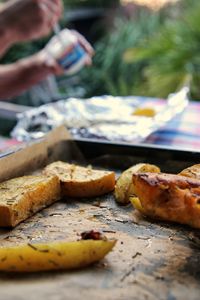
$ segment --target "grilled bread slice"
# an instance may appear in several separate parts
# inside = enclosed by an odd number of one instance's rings
[[[43,171],[45,175],[57,175],[61,182],[61,187],[62,195],[72,197],[78,198],[85,197],[92,197],[99,196],[105,194],[114,190],[115,184],[115,173],[113,172],[99,170],[95,170],[88,167],[83,167],[72,164],[64,163],[66,162],[57,161],[47,166]]]
[[[133,174],[133,184],[135,189],[135,193],[139,199],[139,206],[138,203],[138,198],[136,202],[134,201],[137,199],[133,199],[132,203],[137,205],[134,206],[141,211],[145,215],[162,220],[171,221],[183,224],[187,224],[191,226],[196,228],[200,228],[200,180],[195,179],[186,177],[179,175],[166,174],[162,173],[158,174],[154,173],[141,173],[139,174]]]
[[[48,205],[60,199],[61,195],[60,190],[60,184],[59,179],[55,176],[49,176],[39,175],[37,176],[25,176],[13,179],[0,183],[0,226],[3,227],[13,227],[22,221],[26,219],[32,215],[36,212]]]

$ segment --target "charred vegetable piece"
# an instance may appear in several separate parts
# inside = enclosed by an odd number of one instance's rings
[[[90,239],[95,240],[106,240],[108,239],[104,236],[103,236],[101,232],[92,230],[90,231],[86,231],[81,233],[81,236],[82,240],[86,240]]]
[[[162,174],[148,173],[142,173],[138,174],[133,174],[133,182],[136,194],[140,202],[139,206],[132,201],[133,205],[145,215],[154,218],[162,220],[171,221],[183,224],[187,224],[191,226],[191,227],[200,228],[200,180],[190,178],[178,175],[167,174],[161,173]]]

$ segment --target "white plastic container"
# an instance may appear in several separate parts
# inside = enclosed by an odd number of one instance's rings
[[[51,55],[57,62],[65,71],[64,72],[68,75],[72,75],[79,71],[85,64],[88,55],[84,49],[80,44],[77,37],[73,32],[68,29],[65,29],[61,31],[51,39],[45,48],[49,55]]]

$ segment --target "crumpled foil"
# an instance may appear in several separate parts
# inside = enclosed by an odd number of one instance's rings
[[[155,131],[162,127],[185,109],[188,104],[188,88],[184,87],[178,92],[170,95],[166,101],[166,104],[161,107],[153,107],[156,111],[155,117],[135,116],[133,114],[135,109],[143,107],[143,102],[141,97],[134,96],[124,97],[115,97],[109,96],[95,97],[88,99],[83,99],[71,98],[48,104],[35,108],[29,110],[23,113],[18,115],[18,123],[10,135],[21,141],[28,141],[43,137],[47,132],[64,123],[74,138],[91,138],[119,142],[139,142],[143,140]]]

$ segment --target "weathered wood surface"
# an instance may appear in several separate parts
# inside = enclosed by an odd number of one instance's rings
[[[118,238],[117,245],[107,258],[95,265],[82,270],[63,272],[51,272],[35,274],[0,274],[0,299],[4,300],[19,299],[25,300],[40,299],[94,299],[142,299],[200,299],[200,245],[199,232],[183,226],[171,225],[164,223],[157,223],[144,219],[129,206],[121,207],[116,204],[112,195],[104,197],[92,200],[79,201],[70,199],[65,199],[40,212],[11,231],[1,230],[0,241],[1,245],[12,245],[18,243],[54,240],[58,239],[77,240],[81,232],[92,229],[100,230],[110,237]]]

